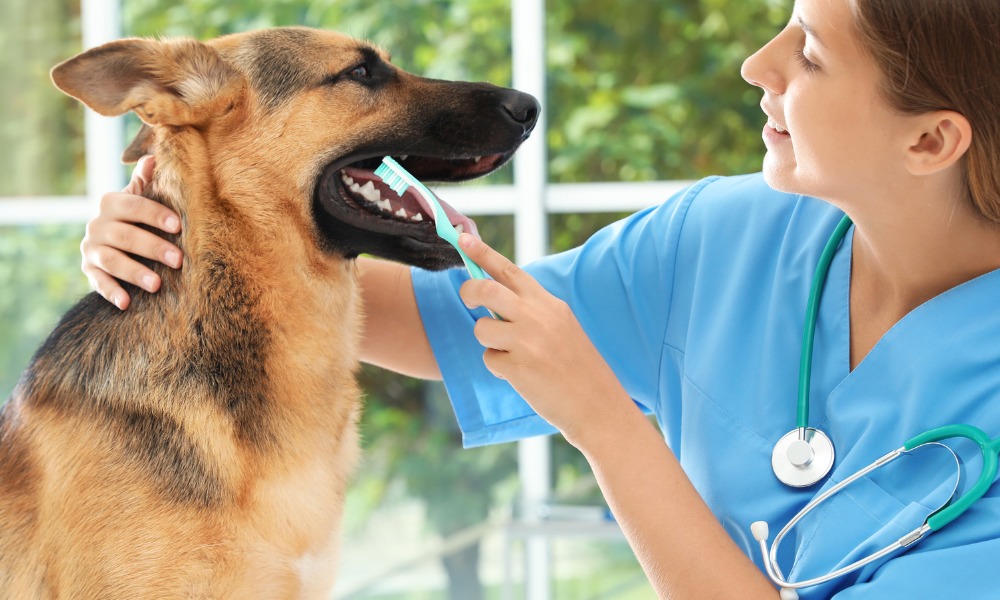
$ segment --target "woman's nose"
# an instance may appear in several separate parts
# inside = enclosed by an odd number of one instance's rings
[[[759,87],[772,94],[780,94],[784,92],[785,84],[785,78],[773,59],[776,38],[743,61],[741,69],[741,75],[743,79],[752,85]]]

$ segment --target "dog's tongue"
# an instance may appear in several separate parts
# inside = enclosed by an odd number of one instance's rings
[[[383,208],[383,211],[395,214],[402,209],[408,215],[421,214],[424,220],[434,221],[434,209],[410,186],[401,197],[385,184],[383,180],[371,171],[352,167],[343,168],[342,173],[354,180],[356,184],[363,186],[370,181],[379,193],[379,197],[382,202],[388,200],[391,205],[389,209]],[[462,214],[438,197],[439,202],[447,215],[451,224],[457,227],[461,226],[459,230],[470,233],[479,239],[478,229],[474,221]]]

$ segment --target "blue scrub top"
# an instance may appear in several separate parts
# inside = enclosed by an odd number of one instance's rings
[[[703,180],[662,203],[600,230],[582,247],[543,259],[525,268],[550,291],[567,302],[635,402],[653,415],[688,476],[735,542],[760,566],[759,548],[749,532],[752,521],[767,520],[773,535],[813,497],[922,431],[950,423],[974,424],[992,436],[1000,435],[1000,270],[985,274],[922,304],[890,329],[853,372],[849,367],[849,292],[853,228],[836,253],[826,282],[817,323],[810,402],[810,425],[826,432],[838,449],[833,473],[820,484],[804,490],[785,487],[773,475],[770,462],[774,442],[795,427],[799,356],[810,283],[820,252],[843,214],[824,201],[772,191],[758,175]],[[906,534],[948,498],[955,483],[955,462],[942,450],[929,447],[858,480],[805,518],[781,544],[778,563],[790,581],[817,577],[861,558]],[[995,486],[962,517],[912,548],[834,581],[799,591],[801,598],[871,599],[900,598],[1000,598],[1000,486]],[[485,310],[467,311],[456,291],[467,276],[463,269],[434,273],[416,269],[412,274],[420,312],[468,447],[554,432],[508,385],[488,372],[471,328]],[[962,491],[978,477],[981,459],[972,443],[952,444],[963,461]],[[669,511],[670,498],[649,498]]]

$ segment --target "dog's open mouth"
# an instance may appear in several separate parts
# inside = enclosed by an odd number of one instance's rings
[[[441,268],[460,264],[459,255],[436,234],[433,209],[411,187],[400,196],[374,173],[385,154],[369,155],[362,158],[350,158],[333,163],[325,169],[317,189],[317,206],[321,228],[334,249],[348,256],[365,252],[430,268]],[[510,152],[455,158],[439,158],[411,155],[391,154],[405,169],[422,182],[456,182],[469,180],[491,173],[508,161],[514,153]],[[475,223],[438,197],[452,225],[459,231],[479,236]]]
[[[341,197],[350,205],[361,211],[365,211],[382,219],[402,222],[407,225],[424,223],[433,225],[434,211],[411,186],[402,195],[398,194],[373,172],[380,161],[376,158],[357,162],[347,166],[339,171]],[[494,170],[508,158],[503,153],[466,159],[446,160],[405,156],[392,157],[421,181],[458,181],[479,177]],[[439,201],[451,223],[459,233],[468,232],[478,236],[478,232],[474,222],[456,210],[439,197]]]

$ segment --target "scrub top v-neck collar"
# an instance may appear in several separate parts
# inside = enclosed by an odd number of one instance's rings
[[[836,363],[831,370],[840,374],[841,383],[831,389],[831,394],[852,380],[864,377],[872,362],[880,362],[880,354],[889,351],[885,348],[894,344],[897,338],[908,335],[908,329],[924,327],[927,320],[934,320],[936,313],[948,310],[950,304],[969,301],[965,296],[975,297],[981,287],[996,287],[1000,292],[1000,268],[987,272],[942,292],[920,304],[902,317],[885,332],[852,370],[850,366],[851,323],[852,315],[850,300],[851,296],[854,241],[856,226],[852,224],[832,262],[821,302],[832,306],[826,315],[828,334],[832,334],[833,338],[828,346],[836,357]],[[967,312],[968,308],[963,306],[960,310]],[[820,314],[824,312],[821,304]]]

